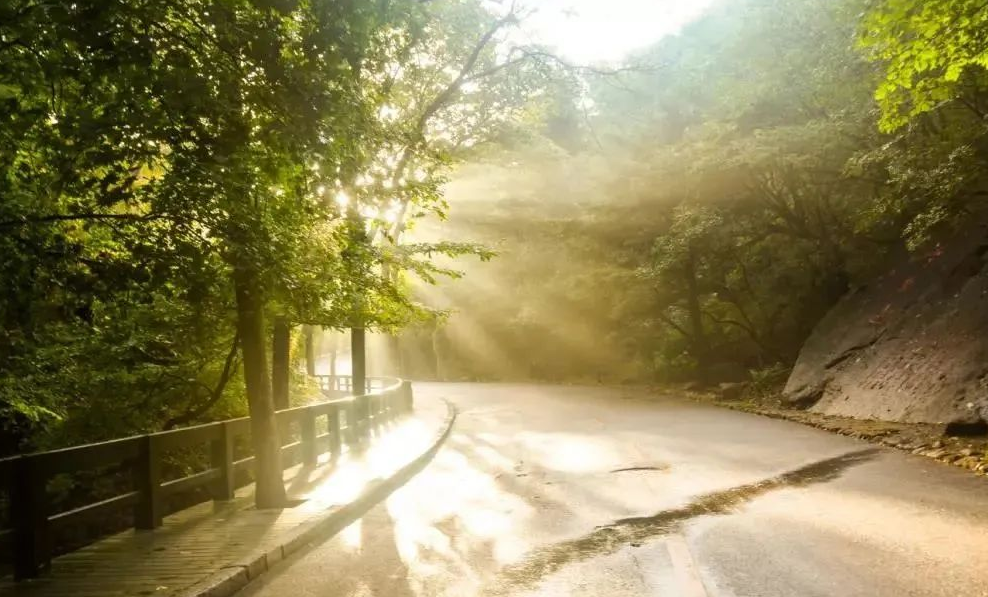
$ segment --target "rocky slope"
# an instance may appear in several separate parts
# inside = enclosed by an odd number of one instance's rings
[[[988,418],[988,227],[974,224],[963,235],[904,262],[883,277],[845,297],[819,325],[804,347],[783,393],[788,402],[820,413],[865,419],[950,424],[956,431],[985,432]]]

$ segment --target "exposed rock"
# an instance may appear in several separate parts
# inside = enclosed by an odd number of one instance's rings
[[[821,382],[813,384],[809,384],[793,389],[787,389],[783,396],[783,401],[793,408],[806,409],[812,407],[822,398],[824,393],[825,383]]]
[[[949,242],[898,262],[887,274],[865,287],[851,292],[822,320],[803,348],[784,391],[786,403],[810,408],[813,412],[865,419],[948,424],[948,434],[988,433],[985,422],[988,417],[988,228],[978,224]]]
[[[978,470],[982,463],[980,458],[974,457],[964,457],[954,462],[954,464],[970,470]]]

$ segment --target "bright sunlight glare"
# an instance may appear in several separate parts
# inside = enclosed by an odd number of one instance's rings
[[[535,12],[523,27],[532,41],[553,47],[566,59],[585,64],[619,61],[629,53],[647,46],[668,35],[678,33],[683,27],[700,16],[713,4],[713,0],[541,0],[533,5]]]

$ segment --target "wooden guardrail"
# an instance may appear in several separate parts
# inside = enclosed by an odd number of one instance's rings
[[[49,568],[53,552],[52,528],[81,524],[97,515],[130,508],[133,514],[132,528],[150,530],[161,526],[170,496],[206,487],[212,500],[221,501],[233,499],[239,473],[252,470],[253,455],[235,453],[235,442],[240,438],[250,438],[250,418],[242,418],[70,448],[0,459],[0,490],[6,491],[12,528],[0,530],[0,542],[6,542],[14,556],[14,574],[17,579],[34,578]],[[280,411],[276,414],[285,468],[300,464],[314,467],[323,453],[336,458],[346,449],[360,444],[375,430],[412,410],[412,389],[408,381],[370,378],[364,393]],[[117,473],[129,471],[132,480],[130,489],[107,499],[60,512],[51,512],[48,485],[58,475],[97,470],[112,466]],[[209,468],[182,477],[164,480],[162,473],[163,458],[177,450],[208,447]],[[320,387],[328,397],[352,391],[353,383],[349,376],[317,376]],[[324,432],[319,433],[321,418],[325,418]]]

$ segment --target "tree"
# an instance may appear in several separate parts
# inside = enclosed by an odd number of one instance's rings
[[[153,235],[167,267],[174,268],[183,255],[212,265],[230,280],[257,462],[258,505],[275,507],[284,499],[266,353],[264,314],[273,288],[290,289],[293,296],[311,297],[325,292],[327,264],[312,272],[309,249],[338,217],[332,205],[311,188],[313,165],[333,171],[350,150],[343,134],[360,128],[364,117],[358,84],[349,74],[360,52],[369,44],[376,11],[320,2],[271,7],[252,3],[172,2],[162,5],[123,1],[52,6],[30,3],[15,7],[6,22],[5,47],[16,67],[4,82],[4,100],[16,104],[4,130],[14,142],[6,162],[7,173],[25,172],[5,194],[23,198],[23,214],[7,225],[36,230],[40,226],[69,226],[73,222],[122,225],[109,231],[113,237],[126,225],[124,240]],[[53,170],[44,164],[66,164]],[[33,175],[44,171],[51,180]]]
[[[487,253],[468,243],[368,245],[365,230],[388,220],[377,206],[443,212],[440,188],[448,153],[430,128],[437,120],[463,117],[468,80],[451,85],[441,68],[462,61],[464,73],[490,77],[514,64],[497,67],[494,35],[512,18],[491,13],[478,2],[420,2],[413,0],[371,3],[182,0],[51,3],[16,0],[0,6],[0,125],[1,246],[13,256],[1,266],[19,292],[0,301],[4,338],[0,351],[11,366],[0,373],[8,420],[79,421],[100,419],[96,389],[80,382],[79,409],[55,383],[66,365],[94,365],[93,384],[127,383],[128,393],[146,402],[126,423],[114,411],[102,436],[188,423],[224,405],[234,379],[243,379],[252,426],[260,507],[279,506],[284,499],[273,400],[285,406],[290,324],[397,326],[422,312],[396,272],[410,271],[425,278],[457,272],[428,262],[433,254]],[[411,107],[417,127],[382,115],[384,101],[431,100]],[[497,111],[476,109],[468,128]],[[276,363],[273,376],[267,365],[269,345]],[[433,56],[442,62],[412,67]],[[343,206],[346,188],[355,200]],[[104,342],[114,350],[92,350]],[[404,220],[393,216],[383,228]]]
[[[704,264],[714,251],[712,243],[717,241],[723,223],[721,217],[713,210],[681,206],[674,211],[668,232],[657,239],[654,251],[654,262],[645,272],[652,280],[660,296],[659,316],[661,320],[688,339],[700,375],[704,376],[711,362],[711,353],[704,320],[703,303],[705,296]]]

